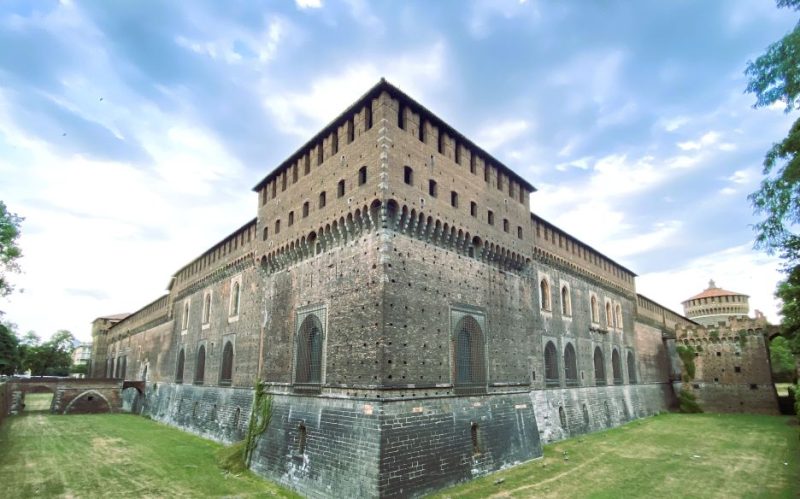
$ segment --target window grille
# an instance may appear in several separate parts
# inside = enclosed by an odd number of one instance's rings
[[[557,353],[555,345],[551,342],[548,341],[546,345],[544,353],[545,361],[545,385],[548,387],[559,387],[559,372],[557,358]]]
[[[458,321],[455,330],[455,388],[458,393],[485,393],[486,378],[484,336],[479,324],[473,316],[466,315]]]
[[[204,381],[205,359],[205,348],[202,344],[198,351],[195,369],[194,384],[198,385],[202,385]]]
[[[628,352],[627,359],[627,367],[628,371],[629,383],[634,384],[638,381],[636,381],[635,360],[632,352]]]
[[[602,352],[600,347],[596,347],[594,351],[594,361],[595,381],[595,385],[598,386],[606,385],[606,378],[605,373],[604,360]]]
[[[620,385],[623,384],[623,378],[622,374],[620,357],[618,352],[615,348],[612,352],[612,371],[614,382],[614,384]]]
[[[220,375],[220,385],[230,385],[232,381],[232,374],[234,355],[232,342],[227,341],[223,350],[222,365]]]
[[[564,365],[566,382],[568,386],[576,386],[579,384],[578,379],[577,363],[575,350],[571,343],[567,343],[564,353]]]
[[[322,324],[315,314],[309,314],[303,321],[297,334],[295,384],[300,386],[305,385],[319,385],[321,382],[322,346],[323,336]]]

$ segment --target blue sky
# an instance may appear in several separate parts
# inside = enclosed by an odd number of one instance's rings
[[[791,119],[780,107],[752,110],[753,96],[744,94],[744,65],[792,28],[798,16],[767,1],[444,1],[288,0],[280,2],[6,1],[0,4],[0,199],[23,217],[23,274],[15,279],[22,290],[0,306],[21,331],[34,330],[45,337],[64,327],[87,340],[95,316],[134,310],[162,294],[173,272],[256,214],[255,183],[383,76],[506,163],[538,188],[531,209],[639,274],[638,291],[676,310],[713,277],[720,286],[752,295],[750,304],[777,321],[774,287],[779,277],[777,260],[752,249],[752,211],[745,196],[757,188],[764,151],[787,132]]]

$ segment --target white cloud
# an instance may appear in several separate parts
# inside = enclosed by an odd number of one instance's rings
[[[666,119],[659,122],[661,127],[668,132],[673,132],[686,125],[689,121],[688,117],[680,116],[674,118]]]
[[[529,122],[523,119],[511,119],[505,121],[493,123],[486,126],[477,132],[476,136],[477,138],[476,142],[486,150],[495,151],[505,144],[512,142],[529,130],[530,126]]]
[[[305,138],[309,137],[322,126],[337,116],[342,110],[342,103],[353,102],[368,88],[372,86],[383,76],[410,94],[422,99],[427,92],[420,85],[436,86],[443,77],[446,50],[443,42],[439,42],[421,52],[410,52],[368,63],[357,63],[347,67],[334,74],[323,75],[311,82],[309,89],[294,92],[286,90],[275,92],[270,89],[263,98],[263,105],[275,118],[277,127],[285,133]]]
[[[317,9],[322,7],[322,0],[295,0],[297,7],[301,9]]]
[[[476,38],[485,38],[498,28],[498,18],[506,21],[519,18],[534,21],[540,19],[540,14],[536,5],[525,0],[476,0],[471,3],[467,21],[467,26],[471,35]]]
[[[753,252],[750,243],[736,246],[688,261],[662,272],[656,272],[640,275],[637,279],[637,291],[682,314],[681,302],[706,288],[709,279],[714,278],[718,286],[725,289],[750,295],[751,317],[754,310],[758,309],[765,313],[772,323],[778,323],[778,314],[780,302],[773,296],[777,283],[782,277],[779,271],[780,262],[777,258]]]
[[[209,22],[202,39],[190,39],[180,35],[175,37],[175,43],[195,53],[208,57],[213,60],[233,64],[257,62],[263,64],[273,60],[282,41],[286,36],[288,29],[287,21],[277,17],[269,20],[265,29],[255,34],[243,29],[221,27]]]
[[[677,146],[681,149],[685,151],[694,150],[698,150],[705,147],[712,145],[717,142],[720,137],[719,133],[714,131],[710,131],[701,136],[697,141],[689,141],[677,143]]]

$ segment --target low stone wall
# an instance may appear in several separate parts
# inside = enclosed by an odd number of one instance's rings
[[[694,381],[692,385],[692,392],[695,396],[699,405],[704,412],[761,414],[774,415],[780,414],[777,394],[773,384],[731,384],[700,382]]]
[[[242,440],[247,432],[253,396],[253,389],[209,387],[166,383],[158,384],[154,383],[146,386],[141,413],[153,419],[218,442],[230,443]]]
[[[561,440],[574,436],[619,426],[631,420],[650,416],[673,409],[677,406],[674,393],[670,384],[662,383],[648,384],[622,385],[560,389],[550,389],[530,392],[530,398],[535,408],[540,437],[543,444]]]

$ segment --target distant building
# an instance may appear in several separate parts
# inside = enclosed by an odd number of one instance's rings
[[[716,326],[720,323],[728,324],[731,317],[739,319],[747,318],[749,314],[749,296],[744,294],[725,290],[716,286],[713,278],[709,283],[709,287],[702,292],[682,302],[685,316],[694,321],[705,326]]]

